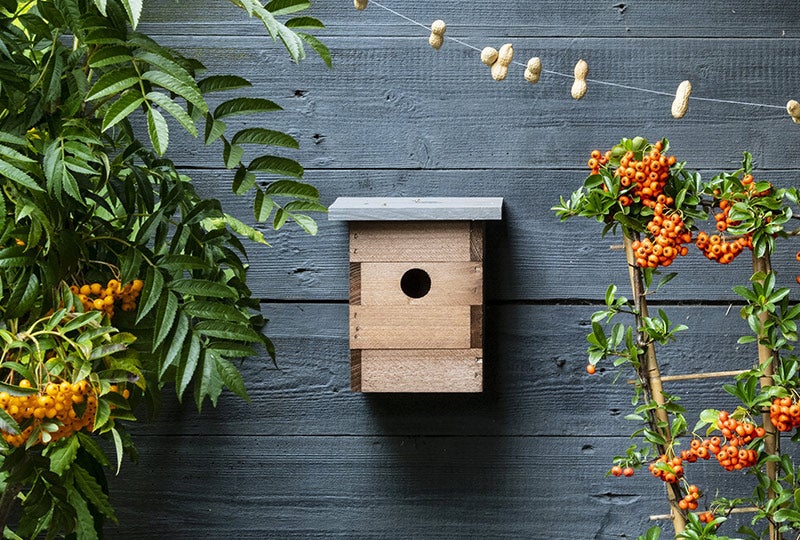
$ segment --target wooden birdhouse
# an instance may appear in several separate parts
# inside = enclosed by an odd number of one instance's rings
[[[329,220],[349,221],[351,390],[365,392],[481,392],[483,387],[483,281],[484,221],[502,219],[502,198],[338,198],[329,209]]]

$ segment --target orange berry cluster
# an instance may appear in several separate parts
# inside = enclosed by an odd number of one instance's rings
[[[691,484],[687,489],[687,493],[678,503],[679,508],[684,511],[689,510],[696,510],[699,504],[698,502],[701,496],[700,490],[697,485]]]
[[[660,194],[653,208],[655,214],[647,226],[648,233],[654,237],[634,241],[632,245],[634,252],[637,266],[644,268],[656,268],[660,266],[669,266],[678,255],[685,256],[688,252],[688,248],[684,245],[692,240],[691,233],[687,230],[680,214],[676,212],[666,215],[665,210],[673,199]]]
[[[745,236],[729,241],[717,234],[709,235],[704,232],[700,232],[695,243],[708,259],[715,261],[721,264],[730,264],[745,248],[753,250],[752,239],[750,235]]]
[[[745,421],[741,421],[729,416],[728,411],[719,411],[717,425],[727,443],[719,447],[719,451],[714,453],[721,466],[728,471],[739,470],[751,467],[757,463],[758,453],[753,449],[744,448],[745,446],[754,440],[763,437],[766,432],[764,428]]]
[[[20,434],[3,432],[2,436],[9,445],[16,447],[26,444],[35,428],[45,422],[55,423],[59,428],[50,434],[50,443],[87,427],[91,431],[97,407],[97,399],[91,386],[86,379],[71,384],[65,381],[48,383],[37,393],[24,396],[12,396],[5,392],[0,392],[0,407],[20,425],[29,424]],[[84,413],[79,416],[72,405],[86,403]],[[24,379],[19,382],[19,387],[28,388],[32,387],[30,381]],[[37,444],[43,441],[40,432]]]
[[[607,151],[604,155],[598,150],[594,150],[591,152],[591,156],[587,163],[587,165],[591,171],[592,174],[599,174],[600,168],[608,162],[610,158],[611,152]]]
[[[85,311],[95,310],[102,311],[110,317],[114,317],[115,305],[119,299],[122,311],[132,311],[136,309],[136,301],[143,287],[143,282],[137,279],[123,286],[117,279],[110,279],[105,287],[100,283],[85,284],[80,286],[72,285],[69,289],[79,297]]]
[[[702,440],[698,439],[693,439],[690,444],[690,449],[681,451],[681,457],[685,462],[694,463],[699,459],[708,460],[712,454],[719,451],[719,439],[715,437],[716,441],[713,439]]]
[[[715,518],[715,514],[711,511],[706,511],[699,514],[698,513],[698,518],[701,522],[706,523],[711,523]]]
[[[616,465],[611,468],[610,473],[614,476],[618,477],[621,476],[629,477],[634,475],[634,469],[629,466],[623,467],[619,465]]]
[[[800,405],[790,397],[775,398],[770,407],[770,418],[772,423],[778,431],[785,432],[790,431],[795,428],[800,427]]]
[[[669,168],[677,162],[675,156],[666,156],[661,154],[662,144],[660,140],[654,144],[652,149],[639,160],[634,159],[635,155],[632,151],[627,152],[620,160],[620,164],[614,174],[620,177],[620,184],[625,194],[620,196],[620,203],[624,206],[631,204],[632,200],[629,194],[639,198],[643,205],[651,207],[655,206],[658,197],[663,191],[669,177]]]
[[[662,480],[667,483],[673,484],[678,482],[684,476],[683,460],[677,456],[670,459],[666,455],[662,454],[658,459],[650,464],[649,469],[652,475]]]

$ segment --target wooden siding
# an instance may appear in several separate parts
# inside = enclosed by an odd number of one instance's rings
[[[268,117],[268,126],[290,131],[302,144],[297,156],[328,205],[340,196],[504,197],[503,221],[486,223],[484,394],[364,395],[350,392],[348,337],[348,224],[320,219],[320,234],[312,239],[292,228],[267,235],[273,247],[250,249],[252,288],[261,299],[278,352],[278,368],[257,358],[243,365],[252,404],[224,394],[217,409],[207,406],[201,416],[166,393],[163,416],[133,428],[142,459],[138,465],[127,464],[110,485],[121,523],[108,528],[107,537],[124,539],[309,538],[518,538],[557,540],[634,538],[648,527],[647,515],[666,511],[660,487],[643,471],[631,479],[604,478],[604,469],[627,448],[629,387],[603,367],[593,378],[585,375],[585,336],[609,280],[627,290],[624,258],[612,236],[598,241],[599,225],[586,221],[559,222],[548,208],[582,183],[589,150],[610,146],[624,136],[669,137],[674,152],[705,174],[737,168],[743,149],[753,152],[759,177],[786,186],[796,184],[800,170],[800,130],[783,111],[692,101],[683,121],[669,116],[670,98],[590,84],[583,101],[569,98],[570,80],[544,75],[537,86],[526,84],[517,65],[504,83],[495,83],[474,52],[448,40],[438,53],[428,46],[426,33],[374,6],[357,13],[349,0],[316,2],[314,13],[330,26],[322,37],[333,51],[334,71],[328,71],[317,58],[293,66],[255,23],[221,1],[155,0],[146,3],[144,28],[162,42],[200,57],[212,73],[236,72],[254,80],[252,94],[273,98],[287,110]],[[579,57],[589,61],[590,77],[673,92],[682,79],[691,79],[697,96],[781,104],[800,95],[800,22],[794,2],[753,1],[505,2],[387,2],[426,24],[439,17],[448,23],[448,33],[480,47],[513,42],[519,62],[539,55],[545,68],[569,73]],[[671,267],[681,273],[653,300],[689,328],[662,356],[664,374],[741,368],[753,361],[754,349],[734,343],[745,328],[730,288],[750,275],[745,256],[728,268],[712,267],[695,251]],[[220,198],[230,213],[249,221],[251,200],[230,195],[230,172],[219,167],[219,149],[175,136],[170,155],[196,178],[203,193]],[[712,380],[667,384],[694,416],[704,406],[729,407],[734,403]],[[738,479],[710,462],[694,468],[696,482],[733,498]],[[800,269],[790,247],[774,261],[786,285]]]

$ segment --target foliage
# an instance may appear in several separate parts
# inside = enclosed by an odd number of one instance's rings
[[[800,375],[800,358],[794,353],[800,306],[791,302],[789,288],[779,287],[770,261],[780,239],[788,236],[787,226],[794,215],[790,207],[798,202],[797,189],[781,189],[753,178],[751,155],[745,153],[741,168],[732,172],[723,172],[706,181],[673,158],[667,158],[668,170],[640,182],[638,174],[646,157],[660,159],[670,146],[665,139],[652,145],[643,138],[625,139],[606,154],[594,151],[588,165],[593,170],[581,188],[552,208],[562,220],[580,215],[604,223],[604,234],[622,229],[633,287],[632,300],[618,295],[616,286],[608,286],[604,308],[594,313],[588,347],[589,373],[593,373],[598,362],[611,360],[616,367],[633,369],[636,379],[632,413],[625,417],[638,425],[632,436],[638,441],[615,459],[611,474],[647,465],[651,473],[665,482],[677,538],[726,539],[717,532],[734,509],[751,509],[751,526],[739,529],[742,539],[777,538],[784,533],[800,533],[800,476],[790,454],[780,452],[780,433],[800,427]],[[692,428],[678,399],[662,390],[654,346],[669,344],[686,326],[674,324],[661,308],[656,318],[647,314],[647,299],[676,274],[662,275],[659,269],[672,263],[676,255],[685,255],[691,241],[711,260],[726,265],[747,249],[753,252],[754,270],[749,284],[732,288],[744,301],[741,314],[752,334],[740,337],[738,344],[756,344],[759,358],[721,388],[739,400],[738,409],[728,412],[706,407]],[[734,499],[705,495],[687,480],[688,464],[714,457],[725,470],[744,470],[756,479],[753,494]],[[710,234],[697,231],[713,215],[716,229]],[[658,538],[660,531],[656,526],[640,538]],[[695,512],[703,498],[707,501],[705,511]],[[666,245],[677,245],[681,248],[668,253]],[[663,277],[657,285],[653,283],[655,276]],[[617,321],[624,316],[632,323]],[[791,442],[800,440],[796,433]]]
[[[163,46],[136,29],[144,7],[139,0],[0,0],[0,246],[0,337],[4,346],[0,376],[0,426],[4,432],[2,479],[6,486],[0,505],[2,526],[14,501],[21,502],[22,516],[14,533],[6,526],[7,537],[74,534],[79,538],[96,538],[104,518],[115,519],[106,494],[103,468],[110,463],[88,432],[106,436],[117,451],[116,467],[133,448],[120,420],[134,421],[134,405],[142,399],[156,411],[162,387],[173,384],[179,400],[190,390],[198,410],[207,399],[215,405],[224,387],[247,400],[247,393],[236,363],[263,350],[274,355],[260,309],[247,284],[246,248],[241,239],[267,244],[262,232],[223,211],[219,201],[198,194],[191,179],[165,156],[176,129],[220,147],[234,193],[254,195],[254,220],[279,229],[291,220],[312,235],[318,228],[309,213],[324,211],[314,187],[302,182],[303,166],[282,154],[300,145],[291,135],[261,127],[248,127],[229,134],[226,124],[235,119],[281,110],[269,99],[236,94],[210,106],[209,94],[238,92],[251,84],[239,75],[204,75],[202,62]],[[301,30],[324,28],[316,18],[298,15],[311,4],[300,0],[275,0],[265,6],[252,0],[231,1],[262,22],[270,36],[281,43],[295,62],[303,59],[306,43],[330,66],[330,52],[319,40]],[[258,149],[246,162],[245,149]],[[73,425],[69,413],[81,420]]]

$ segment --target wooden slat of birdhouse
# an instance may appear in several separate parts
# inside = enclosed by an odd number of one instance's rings
[[[360,390],[366,392],[482,392],[482,349],[467,349],[464,350],[360,350],[359,378]]]
[[[435,262],[437,263],[422,262],[418,263],[361,263],[359,278],[360,288],[359,297],[361,305],[436,305],[440,306],[459,305],[480,305],[482,301],[483,270],[481,262]],[[430,277],[430,291],[420,298],[409,297],[402,289],[401,282],[404,275],[411,268],[422,270]]]
[[[471,236],[471,222],[448,222],[420,221],[416,222],[350,222],[350,262],[403,262],[468,261],[472,260]]]
[[[471,329],[472,317],[471,306],[361,306],[350,307],[350,349],[469,349],[472,341]]]

